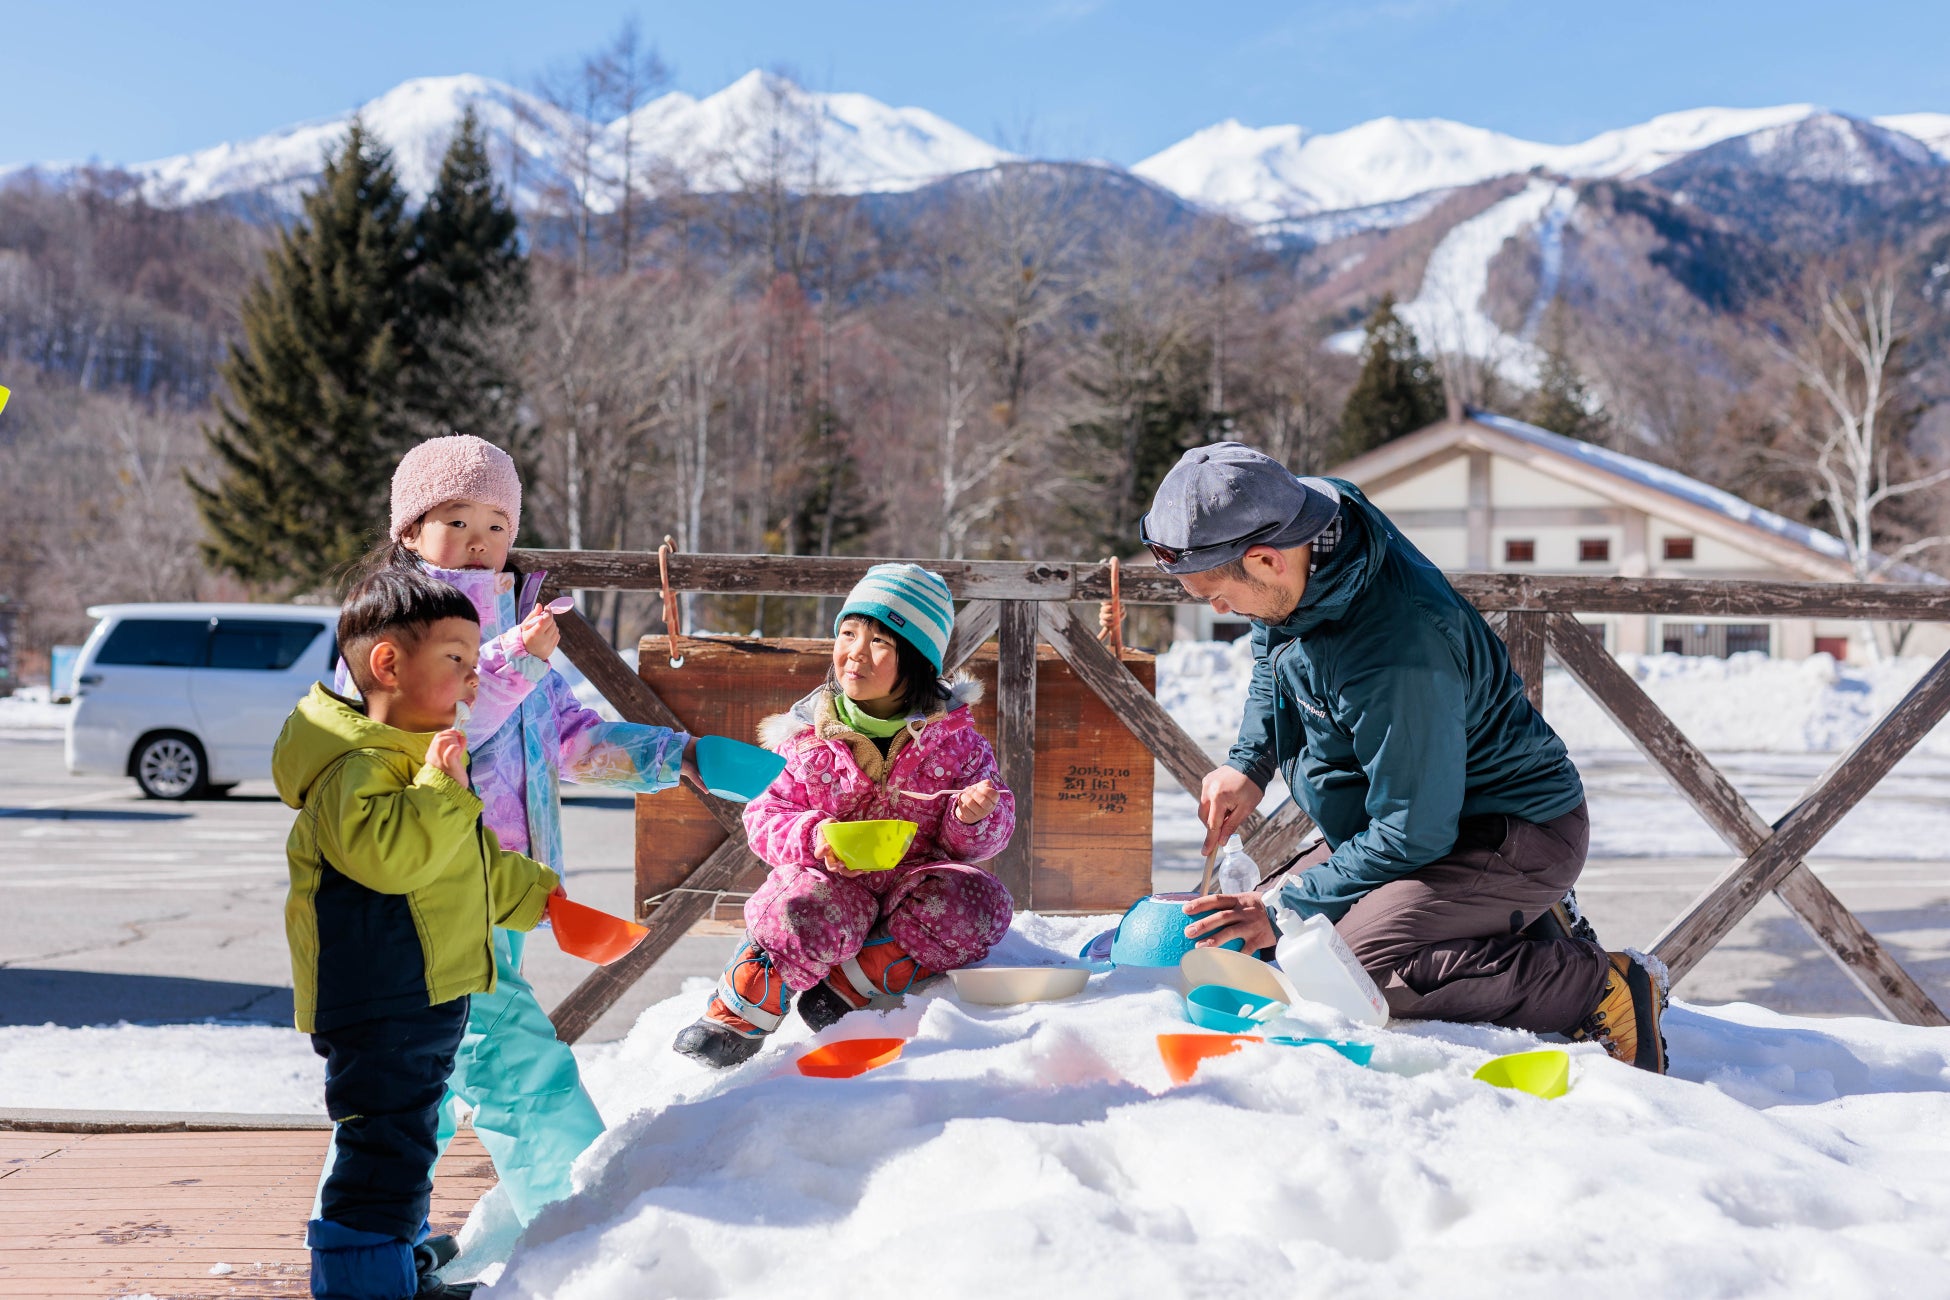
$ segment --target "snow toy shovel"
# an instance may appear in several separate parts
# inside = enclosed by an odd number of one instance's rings
[[[1564,1095],[1568,1089],[1570,1060],[1567,1052],[1555,1049],[1544,1049],[1495,1057],[1475,1071],[1472,1077],[1495,1086],[1522,1091],[1543,1099],[1553,1099]]]
[[[558,895],[549,899],[547,916],[558,944],[563,952],[599,965],[611,964],[632,950],[649,932],[646,927]]]
[[[797,1059],[797,1068],[804,1076],[825,1078],[850,1078],[890,1063],[900,1056],[904,1047],[904,1040],[896,1038],[847,1039],[811,1050]]]
[[[850,822],[825,822],[821,827],[826,839],[845,865],[856,871],[886,871],[898,866],[919,829],[917,822],[895,819]]]
[[[1200,985],[1185,994],[1188,1018],[1201,1027],[1226,1033],[1249,1034],[1261,1027],[1264,1021],[1287,1011],[1287,1004],[1272,998],[1220,985]]]
[[[738,802],[748,802],[762,794],[785,769],[786,761],[783,757],[754,745],[721,736],[701,736],[696,741],[695,758],[699,772],[708,791],[721,798]]]
[[[1191,1080],[1203,1060],[1232,1053],[1247,1043],[1264,1042],[1260,1036],[1200,1033],[1196,1034],[1157,1034],[1157,1045],[1172,1084],[1184,1084]]]
[[[1053,966],[1047,967],[965,967],[949,972],[957,997],[968,1004],[1004,1006],[1064,999],[1082,992],[1092,971],[1085,967]]]

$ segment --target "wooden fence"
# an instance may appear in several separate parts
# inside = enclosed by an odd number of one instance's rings
[[[1950,710],[1950,655],[1946,655],[1781,818],[1769,825],[1617,664],[1576,613],[1950,622],[1950,587],[1457,573],[1450,580],[1500,631],[1533,702],[1541,707],[1544,655],[1552,654],[1740,857],[1655,940],[1652,949],[1680,980],[1770,891],[1780,899],[1886,1017],[1911,1024],[1950,1025],[1933,1000],[1805,865],[1805,856]],[[1029,858],[1037,642],[1049,643],[1186,789],[1195,794],[1214,763],[1096,637],[1094,626],[1071,605],[1109,599],[1112,575],[1105,564],[1028,561],[926,561],[964,602],[945,661],[953,669],[993,635],[999,640],[996,750],[1004,780],[1016,793],[1019,832],[994,868],[1022,906],[1031,906]],[[745,841],[739,804],[698,796],[730,837],[645,919],[652,933],[627,958],[590,975],[552,1014],[559,1033],[570,1042],[581,1035],[710,908],[713,899],[758,863]],[[878,559],[680,554],[670,557],[670,581],[681,591],[754,595],[840,596]],[[561,619],[563,651],[628,720],[678,727],[666,704],[586,622],[572,614]],[[547,569],[544,598],[569,589],[653,590],[660,580],[654,552],[523,551],[515,557],[524,570]],[[1267,871],[1289,864],[1314,828],[1290,802],[1269,818],[1256,814],[1240,829],[1247,853]],[[1185,604],[1178,581],[1151,568],[1123,572],[1120,593],[1127,603]]]

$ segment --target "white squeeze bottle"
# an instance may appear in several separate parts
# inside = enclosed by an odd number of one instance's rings
[[[1298,913],[1280,906],[1276,917],[1281,933],[1276,946],[1276,962],[1301,998],[1327,1006],[1353,1020],[1375,1026],[1384,1025],[1389,1017],[1387,1003],[1382,993],[1326,917],[1317,913],[1302,920]]]

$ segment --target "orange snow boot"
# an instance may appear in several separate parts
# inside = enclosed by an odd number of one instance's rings
[[[1666,1046],[1659,1020],[1668,1000],[1669,976],[1664,965],[1656,958],[1630,949],[1608,954],[1609,964],[1599,998],[1592,1010],[1566,1035],[1575,1041],[1596,1040],[1615,1060],[1663,1075],[1667,1070]]]
[[[761,1049],[764,1037],[780,1026],[791,1002],[791,993],[773,967],[771,956],[748,939],[728,962],[703,1017],[682,1031],[673,1044],[673,1050],[720,1070],[743,1062]]]
[[[851,1011],[865,1009],[874,995],[899,996],[935,977],[937,973],[924,968],[889,935],[870,939],[858,954],[835,969],[825,981],[799,998],[799,1015],[815,1031],[823,1030]]]

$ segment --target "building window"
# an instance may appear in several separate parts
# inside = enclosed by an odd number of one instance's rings
[[[1504,559],[1506,563],[1533,563],[1535,559],[1535,541],[1531,539],[1506,539],[1504,547]]]
[[[1667,536],[1663,540],[1663,558],[1668,561],[1690,561],[1694,559],[1694,537]]]
[[[1665,653],[1698,656],[1727,657],[1734,654],[1752,652],[1767,654],[1771,653],[1771,629],[1769,624],[1678,624],[1668,623],[1663,625],[1661,635],[1662,647]]]
[[[1579,540],[1579,562],[1608,562],[1610,558],[1610,540],[1606,538],[1585,538]]]

